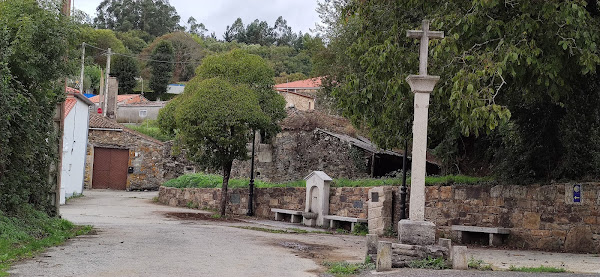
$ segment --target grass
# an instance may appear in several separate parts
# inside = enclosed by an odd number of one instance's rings
[[[354,227],[354,230],[352,230],[351,234],[361,236],[365,236],[369,233],[368,226],[367,224],[360,223],[356,223]]]
[[[162,141],[168,141],[173,139],[173,137],[169,135],[163,133],[158,126],[158,124],[156,120],[146,120],[139,125],[127,125],[128,128],[136,131],[156,139]]]
[[[509,269],[509,271],[523,272],[540,273],[563,273],[567,272],[564,268],[548,267],[541,265],[543,266],[535,267],[516,267],[512,265],[511,265]]]
[[[335,276],[346,276],[350,275],[357,274],[364,270],[370,270],[374,269],[374,264],[367,261],[364,263],[350,263],[345,261],[341,262],[323,262],[323,265],[329,268],[327,272]]]
[[[441,257],[437,258],[428,257],[428,258],[420,260],[411,261],[408,266],[411,268],[431,269],[438,270],[448,269],[450,268],[447,264],[445,260]]]
[[[222,184],[222,176],[213,174],[194,173],[196,174],[187,174],[165,182],[162,186],[180,188],[220,188]],[[360,179],[356,180],[342,179],[335,179],[332,184],[333,187],[366,187],[385,186],[400,185],[402,182],[401,178]],[[432,177],[426,177],[426,185],[443,184],[451,184],[455,183],[464,184],[473,184],[490,181],[490,178],[471,177],[460,175],[448,175],[450,176]],[[303,180],[281,183],[270,183],[259,180],[255,180],[255,187],[260,188],[287,187],[305,187],[305,181]],[[247,188],[250,180],[246,178],[229,179],[229,188]],[[410,178],[407,182],[410,183]]]
[[[477,270],[486,271],[491,271],[492,269],[492,268],[490,264],[486,263],[482,260],[475,260],[472,256],[468,262],[468,268]]]
[[[174,179],[172,179],[164,183],[162,186],[180,188],[220,188],[222,184],[222,176],[218,175],[210,174],[194,173],[196,174],[187,174]],[[283,183],[270,183],[259,180],[255,180],[255,187],[258,188],[283,187],[305,187],[305,180]],[[247,188],[249,183],[249,179],[243,178],[238,179],[230,179],[228,186],[230,188]]]
[[[57,218],[50,218],[45,213],[35,210],[29,206],[24,206],[20,212],[14,217],[5,215],[0,212],[0,276],[8,276],[6,271],[12,263],[25,258],[31,257],[36,254],[49,247],[61,244],[66,240],[73,237],[87,233],[91,230],[91,226],[77,226],[66,220]]]

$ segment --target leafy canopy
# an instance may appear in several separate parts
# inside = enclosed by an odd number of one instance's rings
[[[38,209],[51,213],[55,212],[50,202],[50,195],[53,191],[51,181],[56,179],[50,171],[50,165],[58,163],[56,144],[58,135],[53,125],[53,117],[56,105],[62,101],[65,95],[64,84],[60,79],[73,71],[73,64],[65,61],[75,37],[72,31],[74,27],[68,19],[58,14],[59,8],[47,2],[43,9],[36,0],[2,0],[0,6],[0,213],[4,212],[9,214],[28,203]]]
[[[154,92],[148,95],[149,99],[154,100],[162,95],[166,93],[169,84],[173,74],[174,66],[174,49],[170,41],[162,40],[153,51],[151,57],[152,61],[148,62],[152,71],[152,75],[150,81],[150,87]]]
[[[156,37],[171,32],[182,29],[179,25],[180,17],[174,7],[169,4],[168,0],[103,0],[96,9],[97,15],[94,21],[97,28],[126,32],[132,30],[139,30],[144,31]]]

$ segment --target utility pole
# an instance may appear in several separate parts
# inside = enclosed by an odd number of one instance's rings
[[[103,116],[107,117],[106,116],[106,113],[108,97],[109,90],[108,87],[108,82],[110,71],[110,62],[112,53],[111,52],[111,48],[108,48],[107,55],[107,60],[105,76],[104,96],[103,111]]]
[[[80,91],[83,95],[84,91],[84,71],[85,53],[85,42],[83,42],[82,45],[82,50],[81,63],[80,82]]]

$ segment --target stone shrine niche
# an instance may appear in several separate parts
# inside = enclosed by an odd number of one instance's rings
[[[304,178],[306,181],[306,199],[305,210],[303,214],[304,220],[304,224],[308,226],[324,226],[324,216],[329,214],[329,200],[330,184],[333,179],[321,171],[314,171]]]

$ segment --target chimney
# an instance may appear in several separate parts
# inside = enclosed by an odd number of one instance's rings
[[[116,119],[117,102],[118,88],[118,82],[116,78],[114,77],[109,77],[107,82],[108,88],[108,94],[106,106],[106,116],[111,119]]]

